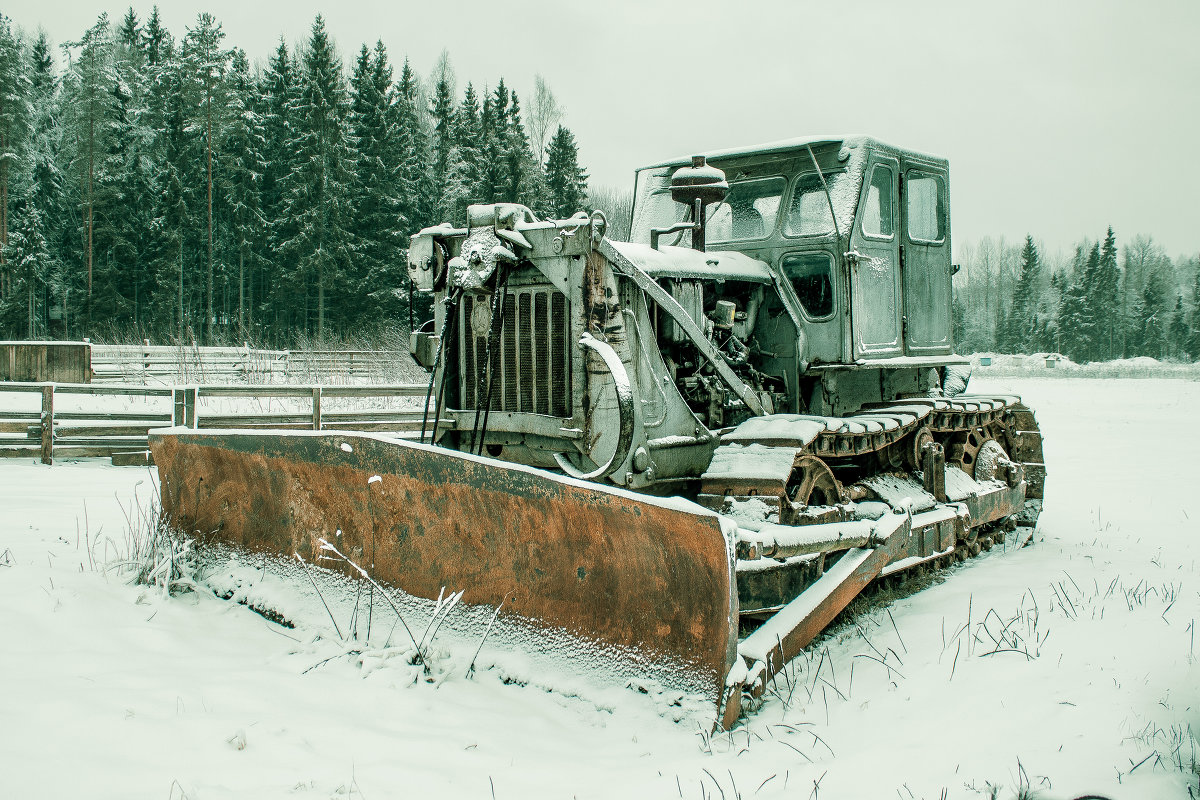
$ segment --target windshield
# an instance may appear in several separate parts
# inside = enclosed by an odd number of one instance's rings
[[[793,194],[785,227],[785,233],[790,236],[820,235],[834,232],[834,228],[829,201],[823,185],[815,174],[800,179]]]
[[[853,218],[861,176],[853,159],[848,168],[836,168],[825,173],[829,197],[819,177],[810,170],[801,169],[788,203],[783,204],[789,179],[784,176],[758,177],[732,182],[725,201],[708,206],[707,242],[714,243],[752,241],[768,237],[775,233],[781,215],[783,234],[788,237],[824,236],[836,232],[830,209],[831,199],[841,232],[848,232]],[[689,208],[671,199],[669,188],[672,168],[652,168],[638,171],[631,241],[649,243],[651,229],[667,227],[690,218]],[[685,232],[663,237],[661,245],[675,245],[691,242]]]
[[[714,242],[760,239],[774,232],[786,181],[782,176],[764,179],[732,183],[724,202],[710,209],[706,233],[707,241]]]
[[[732,183],[724,201],[708,206],[706,240],[713,243],[758,239],[766,237],[775,231],[783,194],[786,188],[786,179],[781,176]],[[666,227],[690,218],[690,210],[683,204],[675,202],[669,193],[670,174],[650,175],[643,173],[638,176],[638,197],[631,241],[649,242],[651,228]],[[663,238],[662,243],[673,245],[686,235],[682,233]]]

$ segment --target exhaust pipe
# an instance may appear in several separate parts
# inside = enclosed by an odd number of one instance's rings
[[[694,155],[691,166],[678,169],[672,175],[670,189],[673,200],[686,205],[692,210],[692,222],[686,222],[651,231],[651,247],[657,250],[660,235],[691,229],[692,234],[692,248],[703,253],[706,249],[705,235],[706,217],[706,205],[722,201],[730,188],[723,170],[707,165],[705,155]]]

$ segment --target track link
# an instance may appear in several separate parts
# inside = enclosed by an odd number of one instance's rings
[[[1041,440],[1033,414],[1018,396],[984,395],[963,395],[953,398],[910,398],[869,406],[850,416],[774,415],[748,421],[724,437],[702,482],[700,502],[711,508],[729,510],[730,502],[756,500],[780,511],[779,522],[788,516],[786,506],[797,499],[788,495],[788,489],[801,479],[792,471],[798,459],[807,455],[836,464],[855,462],[868,474],[907,466],[909,471],[920,470],[919,442],[911,441],[925,435],[948,444],[954,436],[975,433],[982,438],[993,438],[1003,444],[1011,459],[1025,468],[1031,498],[1041,500],[1045,470],[1042,459]],[[861,457],[879,453],[881,460],[867,465]],[[847,495],[840,497],[842,502],[857,498]],[[799,508],[792,515],[805,516]]]
[[[908,571],[948,565],[989,549],[1017,525],[1034,526],[1040,511],[1044,479],[1040,434],[1033,414],[1017,396],[969,395],[952,398],[910,398],[872,406],[850,416],[774,415],[749,421],[725,436],[702,483],[700,503],[753,525],[765,523],[798,526],[854,520],[881,513],[884,507],[916,513],[971,507],[971,512],[951,515],[922,535],[927,541],[914,547],[912,555],[883,567],[879,581],[902,581]],[[763,618],[811,585],[837,559],[837,555],[738,562],[743,616]],[[1013,487],[1025,479],[1025,505],[1014,515],[1004,502],[983,500],[975,479],[992,486],[998,481]]]
[[[761,697],[770,679],[867,588],[881,601],[904,592],[908,581],[931,570],[944,570],[1003,543],[1018,525],[1035,525],[1041,506],[1045,476],[1041,437],[1032,411],[1015,396],[968,396],[949,398],[910,398],[874,406],[843,418],[777,414],[750,420],[724,436],[703,479],[700,502],[738,520],[738,559],[736,567],[742,634],[723,698],[721,725],[729,729],[736,721],[743,697]]]

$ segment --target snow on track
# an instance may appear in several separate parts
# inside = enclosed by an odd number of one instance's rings
[[[499,670],[483,669],[467,680],[464,665],[452,664],[439,684],[415,682],[409,665],[341,656],[309,669],[337,651],[307,628],[281,629],[242,606],[199,593],[169,600],[93,568],[124,541],[125,508],[152,495],[154,471],[89,463],[40,466],[24,459],[0,464],[0,797],[224,798],[325,797],[656,797],[931,798],[1014,796],[1025,786],[1044,798],[1073,798],[1090,792],[1125,799],[1200,796],[1200,776],[1186,768],[1200,760],[1200,646],[1194,634],[1200,611],[1198,464],[1200,383],[1179,380],[975,379],[972,392],[1019,393],[1039,415],[1049,472],[1046,504],[1034,547],[990,553],[954,570],[948,579],[822,639],[781,678],[762,709],[731,734],[710,737],[693,716],[676,724],[656,700],[628,689],[582,695],[505,682]]]

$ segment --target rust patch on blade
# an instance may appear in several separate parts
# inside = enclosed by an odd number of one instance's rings
[[[210,433],[152,433],[149,442],[159,469],[163,511],[181,528],[213,534],[234,545],[289,556],[294,552],[311,561],[320,553],[319,539],[337,539],[339,547],[379,579],[418,597],[436,598],[442,588],[465,591],[464,602],[496,606],[507,597],[504,612],[593,641],[633,648],[680,665],[717,691],[722,687],[736,635],[736,610],[731,599],[732,564],[718,517],[619,495],[600,486],[577,485],[536,470],[515,469],[438,448],[354,434],[280,435],[267,432]]]

